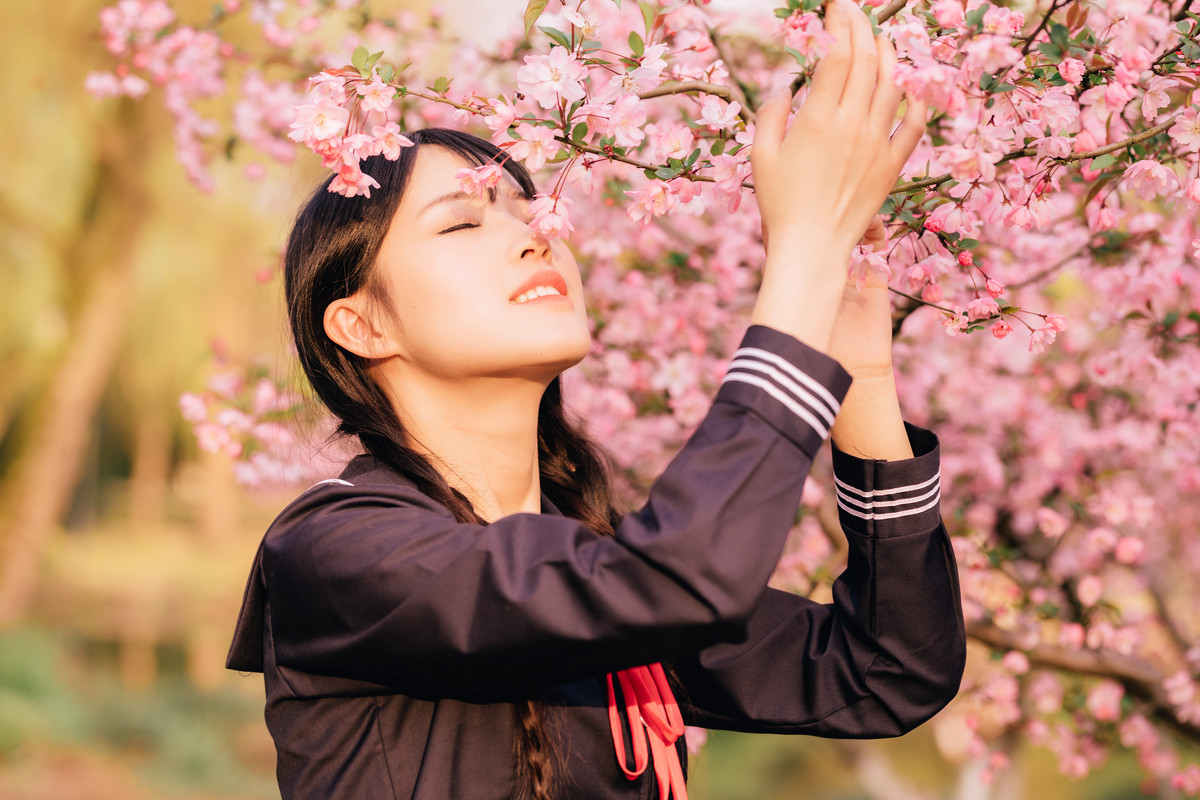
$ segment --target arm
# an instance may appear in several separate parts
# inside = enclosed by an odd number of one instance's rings
[[[494,691],[557,683],[686,654],[719,641],[740,639],[778,558],[798,507],[802,485],[851,380],[837,362],[783,333],[755,325],[747,333],[706,418],[652,488],[644,508],[622,519],[613,538],[598,536],[577,520],[549,514],[513,514],[483,526],[459,523],[443,508],[406,485],[319,487],[283,514],[266,538],[261,556],[277,664],[304,671],[440,691]]]
[[[909,460],[887,461],[856,458],[834,446],[833,455],[840,519],[849,543],[848,567],[834,584],[832,604],[821,604],[784,592],[769,589],[750,619],[746,642],[714,644],[695,657],[674,662],[687,693],[681,700],[686,722],[697,726],[759,732],[815,734],[834,737],[873,737],[901,735],[939,711],[956,694],[965,661],[965,639],[954,556],[937,508],[939,449],[934,433],[906,424],[906,438],[917,455]]]

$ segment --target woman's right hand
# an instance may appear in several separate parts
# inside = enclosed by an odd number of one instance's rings
[[[906,113],[897,131],[889,137],[903,93],[890,79],[897,55],[887,36],[873,36],[870,20],[852,0],[833,0],[826,6],[825,29],[837,39],[815,70],[810,92],[787,129],[792,97],[788,89],[776,93],[758,109],[755,136],[750,158],[764,233],[769,229],[776,241],[786,236],[791,243],[804,242],[818,252],[850,254],[894,186],[900,171],[925,131],[926,104],[909,97]],[[828,265],[839,273],[828,276],[840,287],[844,282],[845,262]]]

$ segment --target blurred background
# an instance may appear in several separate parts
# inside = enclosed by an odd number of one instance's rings
[[[272,168],[257,182],[242,177],[241,166],[216,164],[216,190],[205,196],[189,184],[175,159],[168,115],[159,102],[96,101],[83,90],[84,75],[109,63],[98,33],[99,0],[65,0],[55,5],[9,0],[0,7],[0,50],[5,58],[0,197],[0,661],[0,798],[276,798],[273,747],[262,721],[262,678],[225,671],[224,659],[254,548],[272,518],[290,497],[237,486],[227,457],[200,452],[179,411],[179,394],[203,387],[217,359],[236,363],[270,352],[284,371],[290,368],[274,270],[280,244],[300,199],[323,173],[310,161]],[[714,733],[693,766],[690,788],[693,799],[976,797],[983,788],[969,771],[942,761],[926,730],[897,741],[867,744]],[[1138,797],[1136,768],[1121,756],[1082,783],[1069,783],[1055,772],[1052,759],[1035,751],[1014,770],[1013,786],[1037,786],[1035,797],[1098,798]],[[445,24],[490,28],[477,3],[448,3]],[[489,13],[518,13],[523,2],[487,5]],[[424,14],[429,2],[403,3]]]

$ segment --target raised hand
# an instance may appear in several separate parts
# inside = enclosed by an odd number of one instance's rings
[[[768,99],[757,111],[756,134],[751,156],[756,195],[765,230],[797,229],[808,236],[827,238],[833,247],[848,252],[861,237],[894,185],[902,167],[925,131],[926,105],[910,98],[903,120],[893,135],[892,128],[903,94],[890,78],[896,61],[895,50],[886,36],[873,36],[869,19],[851,0],[831,0],[825,18],[826,31],[838,38],[816,69],[809,94],[787,129],[787,119],[792,97],[785,89]]]
[[[816,69],[808,96],[788,127],[791,93],[787,89],[771,97],[758,109],[755,140],[750,152],[756,196],[763,222],[764,244],[769,229],[771,245],[751,321],[776,327],[821,350],[827,350],[846,281],[847,262],[854,246],[862,239],[925,130],[926,105],[910,98],[902,121],[893,134],[892,129],[903,94],[890,78],[896,61],[894,48],[885,36],[875,37],[866,15],[850,0],[832,0],[826,11],[825,28],[837,39]]]

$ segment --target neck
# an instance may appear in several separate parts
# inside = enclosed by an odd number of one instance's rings
[[[541,513],[541,493],[537,444],[538,409],[547,382],[520,378],[476,378],[454,381],[413,379],[412,375],[388,382],[394,405],[410,437],[410,446],[429,459],[450,485],[465,495],[481,518],[490,521],[518,512]]]

